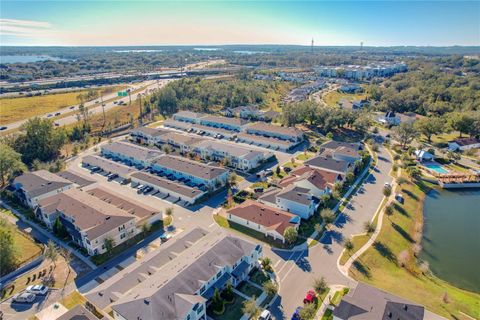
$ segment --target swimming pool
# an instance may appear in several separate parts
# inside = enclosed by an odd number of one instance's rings
[[[442,166],[438,164],[424,164],[425,167],[430,170],[440,174],[445,174],[449,172],[448,170],[447,170]]]

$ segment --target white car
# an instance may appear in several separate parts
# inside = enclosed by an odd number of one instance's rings
[[[12,301],[18,303],[32,303],[35,299],[36,298],[35,294],[31,293],[27,293],[25,292],[23,293],[17,294],[13,296]]]
[[[47,286],[41,285],[31,285],[26,288],[26,292],[38,295],[44,295],[48,292],[49,288]]]

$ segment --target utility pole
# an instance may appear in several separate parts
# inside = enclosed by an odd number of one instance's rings
[[[102,132],[104,128],[106,123],[105,107],[103,100],[103,96],[101,96],[101,102],[103,115],[103,119],[102,130]]]
[[[143,119],[142,110],[143,112],[142,107],[142,100],[141,98],[142,96],[140,92],[137,96],[139,101],[139,112],[140,110],[139,117],[139,125],[143,124],[142,123],[142,117]]]
[[[312,37],[311,44],[311,53],[313,53],[314,44],[314,40]]]

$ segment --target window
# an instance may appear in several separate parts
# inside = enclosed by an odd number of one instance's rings
[[[124,239],[126,237],[125,233],[121,233],[123,234],[120,234],[120,239]]]
[[[203,307],[204,307],[202,303],[198,308],[197,310],[197,314],[199,314],[203,311]]]

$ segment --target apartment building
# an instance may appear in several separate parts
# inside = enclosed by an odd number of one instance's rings
[[[192,146],[206,139],[195,137],[175,132],[169,132],[161,136],[157,143],[157,146],[161,146],[161,144],[168,144],[174,147],[179,148],[181,153],[187,153],[192,150]]]
[[[15,178],[11,185],[14,189],[16,194],[22,203],[23,203],[31,208],[35,208],[40,200],[46,198],[74,187],[74,183],[64,178],[45,170],[37,170],[39,171],[27,172]]]
[[[278,150],[286,152],[292,149],[297,143],[287,140],[253,134],[243,133],[244,132],[237,134],[237,141],[258,146],[275,150]]]
[[[287,187],[293,185],[297,187],[308,189],[311,195],[319,199],[324,195],[332,193],[334,183],[343,181],[343,175],[337,172],[328,171],[320,169],[315,169],[311,167],[305,166],[296,169],[293,171],[279,182],[279,186],[286,188]]]
[[[161,136],[169,132],[168,130],[155,128],[143,127],[139,127],[130,131],[131,136],[137,143],[141,143],[151,145],[155,145],[159,140]]]
[[[343,175],[347,173],[349,169],[353,169],[353,163],[347,161],[341,160],[337,160],[331,157],[323,155],[319,155],[304,162],[304,165],[311,168],[316,169],[337,173]]]
[[[116,161],[120,161],[132,166],[143,168],[149,167],[152,162],[163,154],[161,151],[145,147],[122,141],[116,142],[111,142],[101,146],[101,152],[102,156],[112,159]]]
[[[330,157],[336,160],[345,161],[352,163],[362,158],[360,154],[361,147],[361,143],[348,143],[337,141],[332,140],[325,143],[320,146],[320,154],[327,157]]]
[[[193,123],[200,123],[200,119],[206,116],[206,114],[193,112],[189,111],[180,111],[176,113],[171,117],[175,120],[178,121]]]
[[[162,175],[184,182],[191,183],[196,186],[202,186],[212,190],[220,188],[226,184],[228,176],[228,170],[218,167],[204,164],[177,156],[165,155],[155,160],[152,165],[152,170]]]
[[[268,191],[258,199],[262,203],[282,210],[296,215],[303,219],[307,219],[313,215],[318,206],[318,202],[312,196],[309,189],[300,187],[294,185],[290,185],[282,189],[276,189]]]
[[[112,240],[113,246],[119,245],[133,236],[137,233],[136,218],[135,216],[115,206],[87,193],[77,189],[70,189],[60,193],[40,200],[35,211],[36,216],[44,222],[49,228],[53,228],[54,221],[58,218],[76,244],[85,248],[90,256],[106,252],[107,248],[106,239]]]
[[[227,219],[231,221],[261,233],[268,237],[272,237],[274,240],[285,241],[284,235],[285,231],[288,227],[292,227],[297,230],[300,223],[300,217],[294,214],[251,200],[246,200],[245,202],[227,211]]]
[[[245,119],[239,118],[229,118],[220,116],[208,115],[200,118],[199,123],[201,125],[219,128],[223,128],[224,129],[238,132],[242,131],[244,125],[248,123]]]

